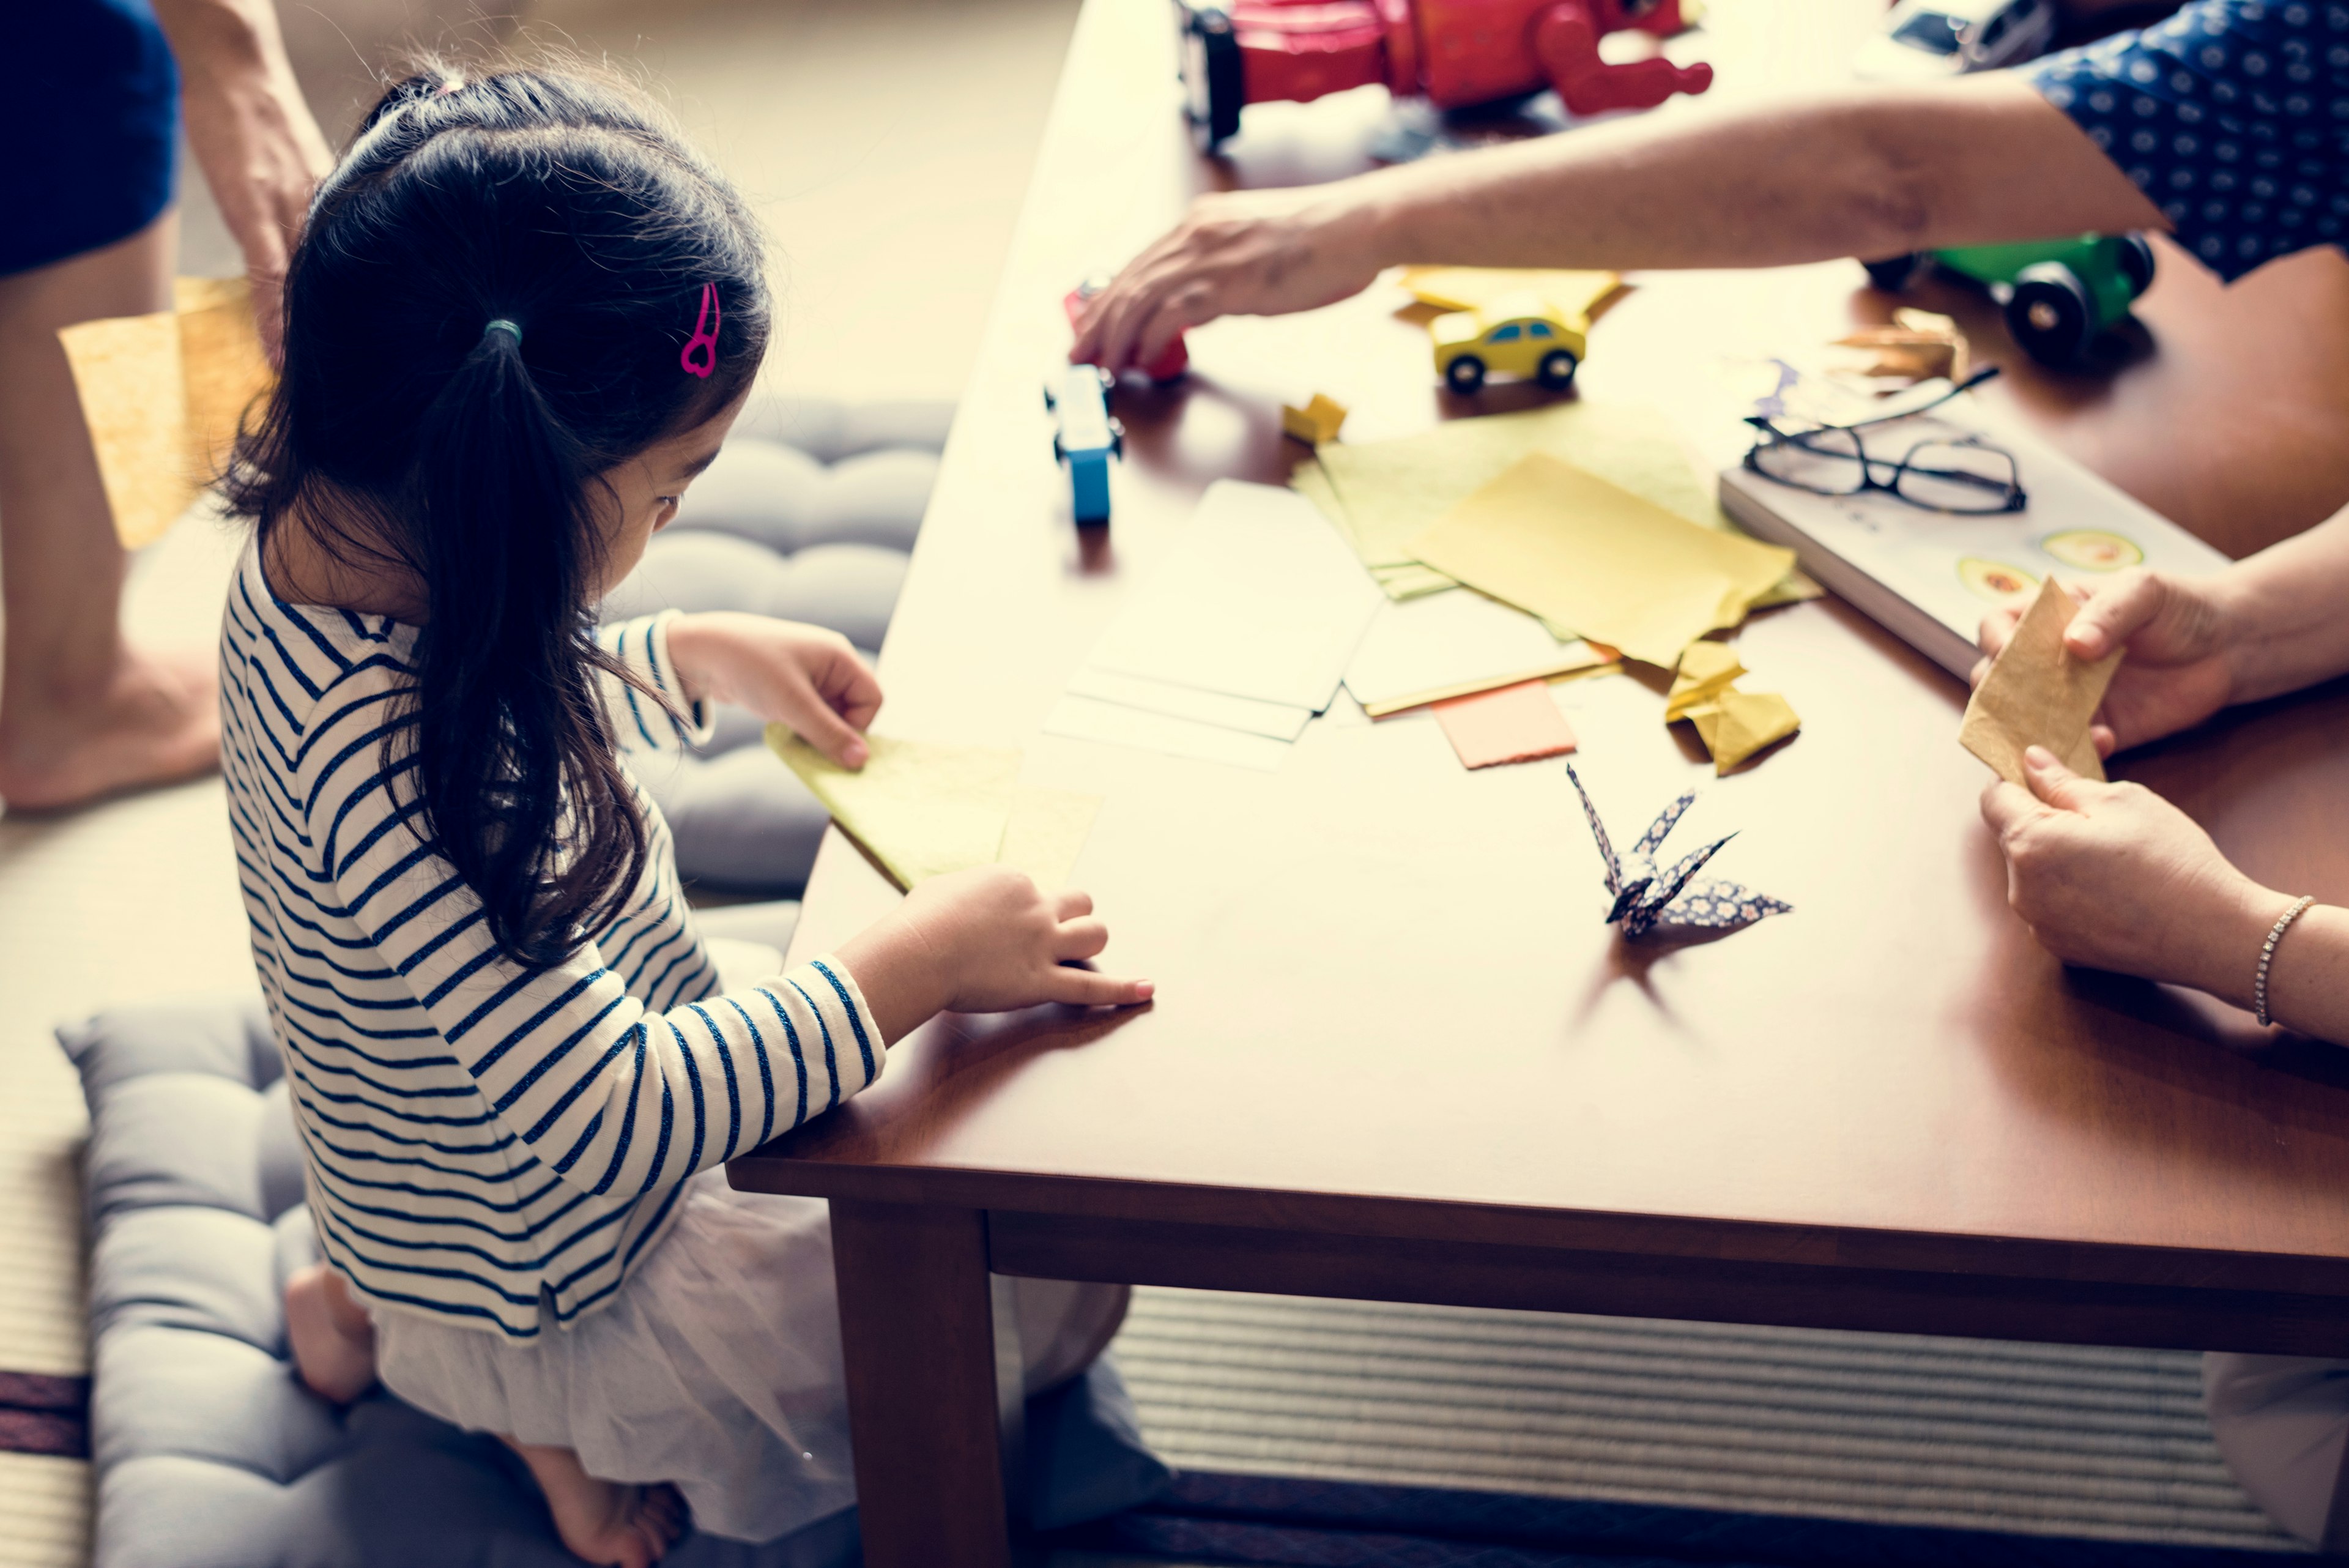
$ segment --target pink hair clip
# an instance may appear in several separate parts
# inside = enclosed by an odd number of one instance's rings
[[[719,329],[722,320],[719,294],[715,283],[704,283],[694,332],[680,355],[680,367],[688,373],[705,379],[713,374],[716,362]]]

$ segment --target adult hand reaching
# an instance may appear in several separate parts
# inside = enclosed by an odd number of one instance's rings
[[[2141,569],[2123,573],[2092,590],[2072,586],[2068,590],[2081,607],[2064,634],[2066,650],[2083,661],[2097,660],[2116,648],[2127,650],[2090,728],[2100,755],[2107,755],[2192,727],[2242,696],[2234,657],[2247,637],[2220,579],[2189,579]],[[1979,638],[1986,657],[1972,671],[1976,685],[2015,629],[2020,611],[1996,611],[1983,621]]]
[[[1377,252],[1370,206],[1333,186],[1213,193],[1197,198],[1183,221],[1144,250],[1092,302],[1069,358],[1117,369],[1153,361],[1177,333],[1229,314],[1277,315],[1315,308],[1355,295],[1373,281],[1384,264]]]
[[[286,268],[316,182],[332,167],[333,158],[292,74],[270,0],[157,0],[156,9],[181,69],[183,119],[191,147],[223,217],[244,258],[259,336],[273,365],[282,362],[283,292]]]

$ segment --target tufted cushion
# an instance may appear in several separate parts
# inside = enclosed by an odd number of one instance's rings
[[[378,1392],[343,1410],[310,1396],[288,1364],[281,1302],[285,1279],[317,1256],[276,1049],[258,1001],[237,1004],[127,1009],[103,1014],[58,1036],[81,1075],[92,1124],[88,1166],[93,1386],[90,1423],[98,1499],[94,1568],[572,1568],[520,1464],[492,1437],[466,1434]],[[1080,1379],[1030,1403],[1027,1510],[1040,1525],[1061,1526],[1133,1505],[1159,1490],[1169,1472],[1141,1443],[1128,1396],[1106,1360]],[[761,1547],[693,1537],[665,1560],[676,1568],[851,1568],[858,1557],[854,1510]]]
[[[676,520],[649,544],[641,565],[604,601],[604,618],[619,619],[662,608],[744,610],[821,625],[841,632],[870,656],[885,636],[951,422],[952,405],[923,402],[847,404],[822,400],[759,399],[747,407],[721,454],[688,491]],[[760,727],[748,714],[721,714],[717,738],[678,764],[640,766],[642,781],[670,820],[682,876],[697,885],[780,898],[801,891],[827,817],[794,777],[760,754],[735,756],[758,740]]]

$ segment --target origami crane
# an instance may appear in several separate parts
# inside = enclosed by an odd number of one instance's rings
[[[1695,876],[1734,834],[1696,849],[1661,873],[1654,859],[1657,849],[1696,797],[1693,791],[1684,793],[1657,817],[1630,852],[1629,864],[1619,860],[1605,828],[1571,763],[1565,769],[1576,790],[1606,867],[1605,885],[1615,899],[1606,922],[1619,925],[1626,938],[1642,938],[1659,926],[1730,932],[1773,914],[1791,911],[1793,906],[1729,881]]]

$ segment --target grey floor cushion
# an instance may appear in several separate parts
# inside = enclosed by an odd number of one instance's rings
[[[747,409],[719,456],[687,493],[676,521],[652,541],[640,566],[604,601],[604,618],[615,620],[663,608],[750,611],[821,625],[840,632],[870,656],[882,643],[931,490],[952,417],[952,405],[924,402],[842,403],[823,400],[759,399]],[[671,824],[681,875],[698,887],[771,897],[794,896],[803,885],[827,816],[797,780],[757,746],[761,726],[740,711],[721,714],[718,735],[695,753],[668,763],[640,764],[638,774]]]
[[[342,1410],[301,1386],[288,1362],[280,1302],[285,1277],[316,1256],[277,1050],[258,1001],[111,1011],[59,1034],[82,1079],[92,1122],[87,1161],[93,1382],[90,1426],[98,1496],[94,1568],[558,1568],[576,1563],[559,1544],[527,1477],[492,1438],[461,1432],[378,1392]],[[1083,1377],[1030,1404],[1027,1512],[1038,1524],[1059,1527],[1127,1508],[1156,1493],[1170,1473],[1141,1443],[1124,1386],[1106,1360]],[[853,1568],[859,1553],[854,1510],[763,1547],[692,1537],[666,1560],[676,1568]]]

